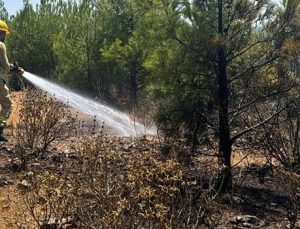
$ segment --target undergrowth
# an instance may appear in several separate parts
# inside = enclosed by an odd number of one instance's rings
[[[144,152],[134,155],[124,152],[117,152],[114,145],[110,140],[103,137],[84,138],[77,148],[77,158],[71,162],[63,163],[59,171],[44,171],[32,181],[32,189],[24,194],[24,198],[27,208],[26,215],[27,221],[34,222],[39,229],[46,225],[55,225],[59,228],[65,223],[81,226],[85,228],[199,228],[200,224],[213,228],[210,212],[212,201],[207,192],[201,189],[195,180],[187,178],[187,173],[176,159],[164,159],[155,151]],[[24,220],[21,228],[27,228]]]

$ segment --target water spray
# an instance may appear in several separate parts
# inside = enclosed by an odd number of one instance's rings
[[[43,91],[45,91],[56,98],[59,101],[88,115],[95,116],[97,120],[102,121],[109,127],[116,131],[119,135],[124,136],[132,136],[145,134],[144,126],[139,123],[135,122],[135,124],[128,116],[121,112],[117,110],[88,98],[86,98],[76,93],[57,84],[25,71],[23,75],[26,80],[27,80]],[[155,134],[154,130],[150,130],[147,134]]]

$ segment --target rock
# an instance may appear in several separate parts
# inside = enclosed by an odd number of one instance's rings
[[[6,204],[2,206],[2,209],[5,210],[9,208],[11,206],[8,204]]]
[[[31,171],[27,173],[26,176],[26,177],[31,178],[35,177],[34,176],[34,173]]]
[[[237,228],[241,228],[239,229],[246,228],[259,228],[263,225],[262,221],[257,218],[256,216],[249,215],[246,215],[242,216],[238,216],[231,220],[230,221],[234,226],[232,227]]]
[[[72,220],[72,218],[68,217],[69,218],[64,218],[61,220],[59,220],[55,218],[50,218],[47,224],[42,225],[41,229],[72,229],[81,228],[80,225],[79,225]]]
[[[237,216],[236,219],[237,221],[241,222],[254,223],[258,221],[258,218],[255,216],[247,215],[243,215],[245,216]]]
[[[25,191],[30,189],[31,186],[28,181],[24,179],[22,182],[18,183],[17,187],[19,188],[17,189],[24,190]]]

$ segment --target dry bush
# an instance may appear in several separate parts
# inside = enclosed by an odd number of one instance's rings
[[[287,218],[289,222],[289,224],[288,228],[293,229],[300,228],[299,221],[300,223],[300,175],[294,172],[290,171],[280,171],[282,182],[283,185],[284,183],[284,191],[288,193],[289,200],[289,204],[287,210]]]
[[[22,107],[20,110],[20,117],[19,121],[16,125],[14,131],[15,147],[17,152],[23,161],[24,164],[28,157],[34,154],[38,156],[46,152],[50,145],[56,141],[67,139],[75,133],[75,124],[76,118],[72,116],[69,109],[64,104],[60,103],[54,98],[45,93],[38,90],[26,90],[21,101]]]
[[[285,112],[279,117],[273,125],[267,126],[265,128],[265,148],[268,154],[269,155],[274,158],[282,164],[286,169],[295,168],[300,168],[300,102],[292,106]]]
[[[68,181],[63,179],[57,174],[45,172],[45,173],[37,177],[35,181],[31,181],[30,190],[20,190],[23,195],[23,200],[27,210],[27,212],[19,214],[18,218],[17,223],[18,228],[26,229],[33,228],[34,224],[36,226],[34,228],[62,228],[63,225],[74,221],[74,218],[77,206],[75,196],[76,190],[72,187]],[[65,217],[63,216],[73,216],[71,217]]]
[[[78,148],[78,157],[74,160],[66,162],[59,172],[45,173],[36,180],[35,190],[27,193],[25,199],[30,214],[38,226],[47,225],[56,220],[58,226],[65,219],[72,219],[86,228],[198,228],[206,223],[210,223],[208,209],[210,199],[204,191],[200,189],[196,181],[187,179],[184,170],[176,160],[163,160],[154,152],[137,152],[133,155],[125,152],[119,152],[118,147],[109,139],[101,137],[96,139],[86,138]]]
[[[127,179],[126,183],[127,193],[127,201],[128,205],[125,208],[130,215],[126,215],[131,221],[127,219],[127,226],[130,227],[133,225],[137,228],[192,228],[208,222],[208,216],[206,210],[207,205],[210,200],[206,192],[200,189],[196,181],[187,179],[185,170],[175,159],[161,160],[161,158],[149,153],[136,155],[132,163],[128,163]]]
[[[136,124],[137,122],[143,125],[144,129],[144,133],[148,133],[146,132],[152,129],[155,125],[153,118],[157,108],[154,103],[149,102],[151,101],[145,100],[143,101],[142,101],[137,105],[131,109],[130,116],[133,121],[135,127],[136,129]]]

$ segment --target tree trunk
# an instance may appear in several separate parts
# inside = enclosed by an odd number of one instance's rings
[[[133,62],[132,64],[132,68],[130,70],[130,82],[131,100],[131,104],[134,109],[136,109],[138,105],[137,92],[138,94],[138,81],[137,83],[138,75],[138,70],[136,62]]]
[[[92,81],[92,76],[90,66],[91,62],[90,64],[90,49],[88,36],[87,35],[85,42],[86,40],[86,52],[87,62],[86,66],[87,66],[86,70],[87,76],[87,83],[88,89],[92,91],[93,90]]]
[[[132,76],[131,79],[131,101],[132,105],[134,108],[135,109],[136,109],[138,105],[137,96],[137,88],[136,77]]]
[[[217,188],[221,192],[225,192],[229,191],[232,185],[231,160],[232,144],[231,144],[228,112],[229,98],[229,88],[227,76],[227,70],[226,68],[227,62],[225,54],[225,48],[222,44],[218,49],[217,56],[218,54],[217,71],[218,94],[219,102],[219,152],[220,162],[223,168],[220,174]],[[219,36],[223,37],[223,31],[224,27],[223,22],[223,0],[218,0],[219,17],[218,18],[218,28]]]
[[[220,161],[223,167],[223,170],[221,176],[222,179],[221,186],[219,187],[222,192],[226,192],[231,186],[232,181],[231,170],[231,158],[232,146],[230,136],[229,120],[228,113],[228,109],[229,91],[226,70],[226,62],[223,47],[218,52],[218,60],[219,58],[218,67],[218,84],[219,106],[219,151]]]

